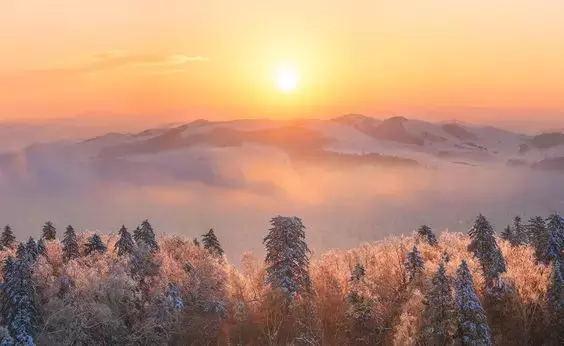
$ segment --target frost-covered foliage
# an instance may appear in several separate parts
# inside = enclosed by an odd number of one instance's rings
[[[490,299],[480,260],[466,249],[473,240],[465,234],[445,232],[438,236],[436,247],[422,240],[419,235],[393,237],[347,250],[327,251],[312,259],[306,272],[312,294],[298,294],[290,301],[285,290],[272,290],[267,269],[273,264],[251,253],[244,253],[238,266],[230,264],[227,258],[235,258],[238,254],[228,254],[221,263],[205,249],[194,244],[193,237],[162,236],[158,239],[160,250],[153,253],[144,242],[128,255],[118,256],[120,235],[116,233],[98,235],[107,248],[106,252],[65,260],[64,242],[44,240],[45,252],[33,263],[14,259],[16,249],[5,247],[0,253],[4,272],[8,271],[14,261],[27,264],[31,276],[25,284],[33,310],[22,300],[23,311],[35,311],[31,316],[33,341],[39,345],[325,345],[460,345],[463,336],[482,338],[481,322],[488,321],[491,343],[498,345],[553,345],[558,336],[548,332],[561,330],[555,307],[561,294],[561,277],[549,267],[535,261],[534,245],[513,246],[500,240],[497,246],[505,259],[507,271],[500,274],[500,279],[512,288],[502,302]],[[415,244],[424,268],[417,273],[417,284],[407,282],[409,274],[404,265]],[[11,321],[3,317],[0,326],[0,345],[14,342],[25,339],[25,333],[16,333]],[[80,232],[73,235],[79,251],[84,251],[84,244],[95,235],[89,232]],[[27,322],[26,313],[14,317],[17,329],[24,330]],[[459,264],[466,258],[466,269],[453,284]],[[463,316],[464,327],[459,322],[458,316]],[[299,231],[297,239],[305,242]],[[11,279],[5,275],[3,285]],[[489,344],[482,340],[473,344]]]
[[[70,224],[66,229],[62,242],[63,248],[62,247],[63,255],[63,260],[68,261],[80,257],[80,253],[79,246],[76,233]]]
[[[47,221],[43,227],[42,230],[42,238],[44,238],[46,240],[55,240],[56,238],[56,229],[52,222],[51,221]]]
[[[277,216],[271,220],[271,227],[268,234],[263,241],[266,247],[266,256],[265,261],[267,265],[266,271],[267,273],[266,282],[276,289],[283,289],[291,298],[298,294],[307,294],[311,292],[311,280],[309,274],[309,263],[310,251],[305,240],[305,227],[299,217],[287,217]]]
[[[426,225],[422,225],[417,231],[418,235],[423,239],[430,245],[435,246],[439,245],[438,244],[436,237],[434,233],[430,227]]]
[[[115,247],[117,251],[118,256],[122,256],[128,254],[132,254],[135,248],[135,244],[131,235],[127,230],[127,229],[123,224],[119,231],[119,233],[120,239],[116,242]]]
[[[426,298],[425,309],[423,313],[423,323],[421,333],[421,338],[424,345],[449,345],[454,339],[456,330],[455,303],[451,288],[450,279],[446,274],[445,265],[441,263],[438,271],[432,279],[432,285]]]
[[[152,226],[148,220],[144,220],[141,225],[134,232],[133,236],[138,245],[142,245],[140,244],[143,243],[152,251],[150,252],[155,252],[159,250],[159,246]]]
[[[208,232],[202,235],[202,242],[204,246],[204,250],[205,249],[214,257],[218,258],[222,258],[224,253],[224,251],[216,235],[215,234],[213,229],[210,229]],[[200,245],[195,243],[195,245],[199,246]]]
[[[423,273],[425,268],[423,259],[420,254],[419,249],[414,245],[412,251],[408,253],[406,261],[404,265],[409,274],[409,282],[414,281],[417,277]]]
[[[98,234],[93,234],[92,236],[85,245],[85,249],[84,251],[85,255],[88,255],[95,252],[102,253],[104,253],[107,249],[107,247]]]
[[[487,318],[484,310],[475,291],[472,276],[468,267],[467,263],[463,260],[458,270],[455,282],[456,292],[456,301],[458,320],[462,341],[464,345],[492,345],[491,334],[488,324]]]
[[[2,234],[0,237],[0,244],[4,247],[12,248],[15,244],[15,236],[13,235],[13,231],[10,225],[6,225],[3,230]]]
[[[483,270],[486,281],[489,285],[491,285],[498,281],[500,274],[506,272],[506,266],[505,261],[496,241],[493,228],[487,219],[481,214],[477,218],[473,226],[469,231],[469,234],[471,241],[468,247],[468,251],[472,251],[479,260]]]

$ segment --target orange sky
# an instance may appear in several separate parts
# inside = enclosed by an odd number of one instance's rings
[[[564,0],[487,0],[457,1],[447,0],[377,1],[286,0],[277,2],[258,0],[221,1],[151,0],[4,0],[0,17],[0,119],[61,117],[97,110],[135,114],[177,110],[228,117],[253,116],[285,117],[296,116],[333,116],[348,112],[436,114],[432,110],[470,107],[524,110],[546,110],[547,117],[558,117],[564,108]],[[276,89],[275,72],[278,65],[287,61],[300,69],[302,83],[296,92],[285,94]],[[516,112],[525,118],[529,112]]]

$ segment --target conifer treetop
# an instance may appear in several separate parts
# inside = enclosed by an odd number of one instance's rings
[[[0,242],[2,246],[7,247],[12,247],[15,245],[15,241],[16,239],[13,233],[12,227],[10,225],[6,225],[3,230],[2,234],[0,237]]]
[[[463,345],[493,345],[491,338],[491,333],[489,328],[484,310],[475,291],[472,276],[465,260],[463,260],[457,271],[457,275],[455,280],[456,294],[456,302],[458,319]]]
[[[42,230],[42,237],[46,240],[55,240],[56,238],[56,229],[54,225],[51,221],[47,221],[43,227]]]
[[[289,298],[293,297],[297,294],[305,294],[311,292],[311,280],[309,276],[309,257],[311,253],[305,241],[305,227],[299,217],[288,217],[278,216],[271,219],[271,227],[268,234],[263,241],[266,247],[266,256],[265,261],[267,265],[267,273],[266,282],[276,289],[281,289],[289,294]]]

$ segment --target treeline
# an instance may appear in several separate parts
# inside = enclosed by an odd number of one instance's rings
[[[518,217],[497,237],[491,223],[482,215],[478,216],[467,235],[445,232],[438,236],[425,224],[410,236],[394,237],[346,251],[329,251],[312,262],[302,219],[295,217],[274,217],[263,241],[267,252],[264,260],[245,252],[239,270],[228,263],[219,239],[213,229],[198,238],[188,240],[173,236],[158,236],[147,219],[131,232],[124,226],[115,234],[78,233],[68,225],[59,242],[55,225],[46,223],[37,242],[31,237],[25,242],[17,242],[10,225],[5,227],[0,237],[3,282],[0,287],[0,345],[438,345],[558,345],[564,343],[564,219],[555,213],[546,218],[534,217],[525,224]]]

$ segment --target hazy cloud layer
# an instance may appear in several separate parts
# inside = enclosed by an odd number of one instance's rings
[[[197,55],[196,56],[181,54],[174,54],[166,56],[155,54],[132,53],[125,51],[112,51],[104,53],[97,54],[92,57],[92,61],[86,63],[80,66],[36,70],[28,72],[38,74],[47,73],[83,73],[94,72],[117,68],[130,67],[178,67],[193,62],[203,62],[210,61],[209,58]]]
[[[211,227],[215,227],[231,261],[237,261],[243,250],[263,251],[262,240],[267,231],[269,219],[276,215],[298,215],[304,219],[310,244],[318,252],[331,248],[346,248],[365,241],[375,241],[392,234],[408,233],[424,222],[437,230],[467,231],[474,217],[481,212],[488,216],[499,231],[515,215],[530,216],[564,210],[564,186],[558,183],[562,178],[561,174],[505,169],[489,169],[478,167],[453,167],[440,170],[364,168],[334,170],[308,165],[297,166],[277,159],[275,153],[264,152],[264,161],[259,154],[249,160],[243,160],[232,150],[222,154],[231,157],[231,163],[218,166],[207,160],[187,176],[181,166],[171,166],[172,171],[146,170],[141,179],[126,180],[128,172],[113,171],[117,176],[110,177],[97,171],[61,166],[63,161],[45,160],[39,163],[40,170],[19,185],[5,181],[1,184],[0,223],[13,225],[19,238],[39,234],[41,224],[48,219],[53,219],[61,229],[69,223],[80,229],[99,229],[103,232],[117,231],[121,223],[134,228],[142,219],[149,218],[159,232],[173,233],[188,237],[198,236]],[[22,162],[22,172],[28,163]]]

